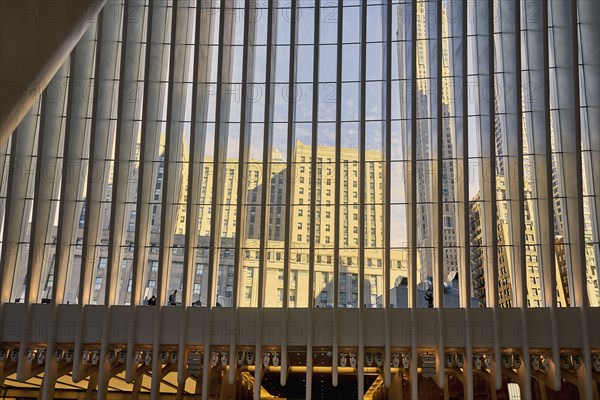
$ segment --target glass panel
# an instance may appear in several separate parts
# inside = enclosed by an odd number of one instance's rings
[[[314,1],[297,2],[297,19],[291,20],[291,3],[274,3],[277,25],[269,38],[269,2],[261,2],[244,60],[245,2],[230,3],[236,10],[221,10],[222,2],[142,2],[137,19],[116,18],[86,34],[56,79],[71,80],[73,84],[50,102],[37,101],[10,141],[0,146],[0,252],[9,274],[4,299],[25,301],[28,265],[41,256],[41,272],[35,301],[47,302],[63,284],[62,303],[107,304],[108,272],[113,267],[116,304],[152,303],[152,297],[166,291],[163,304],[182,302],[185,254],[189,254],[191,305],[204,307],[211,299],[224,308],[236,302],[242,307],[284,307],[333,307],[336,284],[340,307],[358,307],[362,293],[366,307],[380,307],[387,292],[392,307],[407,307],[409,285],[418,285],[417,306],[429,306],[424,296],[438,278],[444,281],[444,307],[460,307],[460,292],[472,288],[471,306],[516,307],[521,289],[519,275],[524,270],[525,307],[549,307],[554,289],[558,306],[576,306],[583,284],[591,306],[600,305],[598,215],[596,126],[594,97],[588,93],[595,78],[584,56],[588,26],[579,22],[579,66],[558,50],[565,41],[561,1],[550,4],[549,71],[543,71],[538,46],[541,22],[528,19],[520,29],[522,71],[507,63],[515,37],[506,21],[495,21],[493,64],[490,69],[488,21],[477,12],[469,22],[466,39],[453,2],[443,2],[441,32],[437,32],[437,2],[417,1],[417,37],[413,39],[409,3],[391,2],[391,47],[386,44],[388,3],[381,1],[343,1],[341,16],[336,2],[322,2],[317,22]],[[575,91],[572,81],[579,72],[581,110],[573,110]],[[52,153],[38,154],[38,144],[53,138]],[[523,82],[522,97],[510,92],[519,72]],[[390,263],[384,271],[386,253],[385,229],[390,229]],[[367,9],[365,43],[361,43],[361,11]],[[549,111],[540,87],[549,75]],[[417,261],[415,282],[407,281],[413,255]],[[416,237],[412,238],[408,223],[415,206]],[[208,274],[214,266],[216,288],[209,288]],[[387,83],[391,84],[391,110],[387,110]],[[391,57],[390,83],[386,70],[388,49]],[[361,134],[365,140],[364,164],[360,153]],[[544,278],[556,271],[556,283]],[[413,50],[416,55],[416,71],[412,71]],[[201,26],[196,27],[196,12],[200,12]],[[59,90],[52,83],[45,94]],[[389,188],[384,179],[389,164]],[[168,272],[161,285],[161,268]],[[471,282],[460,278],[469,271]]]

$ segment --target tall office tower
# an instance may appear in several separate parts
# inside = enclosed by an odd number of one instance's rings
[[[358,274],[361,261],[358,257],[359,237],[359,210],[358,203],[360,183],[358,149],[342,148],[340,152],[340,175],[341,183],[340,204],[340,226],[335,226],[335,175],[335,164],[336,150],[334,146],[318,146],[316,163],[317,171],[315,215],[315,245],[316,250],[315,273],[319,278],[315,280],[315,304],[328,305],[333,304],[333,273],[334,235],[340,235],[340,306],[358,306]],[[365,150],[366,171],[364,187],[366,199],[365,217],[365,281],[359,285],[365,293],[366,306],[375,306],[377,298],[386,290],[383,279],[383,209],[377,205],[383,203],[383,173],[382,152],[378,150]],[[313,245],[310,242],[310,211],[311,192],[310,172],[312,156],[312,147],[297,140],[295,144],[294,163],[296,167],[292,190],[292,202],[295,206],[291,217],[291,239],[293,248],[306,249],[300,256],[308,261],[308,248]],[[408,258],[406,252],[396,249],[391,249],[390,281],[393,285],[397,278],[407,275],[406,267]],[[300,280],[308,273],[309,262],[296,263],[297,272]],[[308,291],[301,287],[298,292],[303,293]]]
[[[598,274],[600,274],[598,263],[600,256],[598,253],[598,246],[594,244],[594,228],[598,229],[598,223],[593,224],[594,216],[593,210],[594,206],[589,197],[585,195],[588,191],[589,184],[587,171],[584,164],[581,172],[582,178],[582,182],[584,195],[582,199],[583,213],[583,237],[585,244],[584,255],[585,253],[586,280],[589,304],[595,307],[600,306],[600,292]],[[560,177],[557,170],[553,167],[552,181],[554,188],[555,198],[554,215],[556,239],[563,243],[566,234],[564,200],[565,193],[560,182]],[[571,264],[565,261],[565,271],[571,278],[565,282],[572,282],[572,273],[569,267],[567,266]],[[563,246],[564,255],[566,259],[568,255]],[[570,291],[574,290],[571,285]]]
[[[534,206],[532,182],[533,172],[529,163],[524,161],[522,167],[514,153],[515,143],[510,142],[517,140],[515,121],[509,118],[512,99],[500,92],[499,88],[507,86],[513,77],[505,64],[512,61],[503,59],[502,43],[493,49],[495,62],[501,72],[496,75],[496,101],[494,105],[494,126],[495,168],[491,178],[495,181],[497,211],[496,218],[496,225],[498,296],[498,306],[503,307],[515,306],[515,284],[519,281],[520,265],[524,261],[522,268],[526,269],[525,285],[527,289],[527,306],[532,307],[544,306],[542,275],[537,235],[539,236]],[[489,273],[484,274],[485,266],[489,261],[485,259],[486,250],[478,248],[472,252],[473,286],[480,300],[485,305],[486,291],[486,279],[490,279]],[[471,246],[480,246],[484,243],[480,216],[481,208],[479,192],[471,201]],[[517,187],[514,183],[519,181],[518,168],[523,168],[524,181],[518,186],[523,187],[523,222],[518,217],[519,207],[513,206],[518,198]],[[529,151],[527,132],[523,124],[522,153],[527,155]],[[557,282],[558,303],[566,303],[561,284]],[[560,271],[557,258],[557,277]],[[519,242],[520,237],[524,239],[524,243]],[[524,251],[524,259],[520,258]],[[523,228],[524,234],[520,235]]]
[[[483,236],[481,200],[479,191],[469,202],[469,234],[468,238],[470,246],[470,268],[473,297],[478,299],[480,305],[486,306],[486,294],[485,258],[486,250],[483,246]]]
[[[289,304],[293,307],[303,307],[312,305],[329,308],[334,302],[334,252],[335,234],[340,237],[339,263],[339,303],[341,307],[358,307],[359,290],[364,290],[366,307],[374,307],[385,289],[383,271],[383,219],[381,207],[375,206],[382,201],[383,168],[381,151],[367,150],[364,156],[367,166],[365,188],[368,205],[365,216],[365,282],[358,282],[360,261],[358,257],[359,237],[359,221],[358,200],[359,180],[358,165],[359,155],[356,149],[342,148],[340,152],[341,205],[340,226],[335,226],[335,170],[336,150],[334,146],[318,145],[316,165],[315,204],[311,204],[311,189],[312,147],[296,139],[294,147],[291,193],[290,243],[291,247],[289,286]],[[281,306],[283,302],[284,256],[284,241],[277,237],[268,241],[266,300],[268,306]],[[254,306],[257,299],[258,251],[246,249],[242,280],[243,296],[240,301],[243,306]],[[390,281],[392,286],[399,277],[408,276],[406,267],[408,259],[406,252],[398,249],[391,249]],[[315,249],[315,257],[313,262],[314,292],[312,300],[308,298],[309,272],[311,266],[310,249],[313,245]],[[311,242],[310,216],[315,211],[314,243]],[[278,180],[278,176],[285,176],[289,171],[283,170],[272,174],[274,185]],[[271,197],[281,189],[285,194],[284,186],[271,187]],[[258,243],[249,236],[247,242],[258,247]]]
[[[495,64],[500,72],[495,75],[496,89],[496,101],[494,105],[494,123],[495,171],[491,178],[495,180],[497,217],[496,221],[497,227],[498,303],[500,307],[510,307],[516,305],[515,292],[521,268],[525,268],[525,280],[527,304],[530,308],[543,306],[542,279],[536,238],[537,234],[532,198],[532,190],[530,165],[524,162],[521,166],[515,150],[518,138],[518,128],[516,118],[510,118],[513,107],[513,99],[501,92],[501,88],[508,87],[514,80],[511,59],[505,59],[505,43],[500,42],[493,49]],[[526,132],[522,136],[522,154],[528,154],[529,150]],[[522,188],[523,207],[516,207],[519,197],[519,188]],[[519,167],[525,179],[520,185],[514,183],[519,181]],[[523,220],[520,219],[519,213],[523,213]]]
[[[517,267],[520,262],[520,252],[525,250],[526,270],[527,303],[531,307],[542,307],[542,286],[536,245],[534,225],[529,202],[526,202],[524,210],[525,218],[525,244],[516,248],[511,243],[511,231],[512,227],[509,209],[506,200],[506,185],[504,176],[497,176],[496,180],[497,190],[497,198],[499,199],[497,224],[498,228],[498,260],[499,306],[504,307],[512,307],[514,299],[515,284],[518,280],[516,276],[519,272]],[[526,184],[525,193],[526,197],[531,197],[531,189]]]
[[[236,234],[236,210],[238,179],[238,169],[239,159],[228,159],[224,165],[223,194],[223,212],[221,228],[221,238],[234,238]],[[257,239],[259,234],[260,206],[262,187],[262,169],[260,163],[252,161],[252,168],[249,168],[246,189],[246,204],[248,208],[246,237]],[[202,169],[200,207],[199,211],[198,230],[200,236],[210,236],[211,210],[210,200],[213,194],[212,180],[214,167],[213,157],[205,157]],[[270,204],[281,204],[281,197],[285,189],[285,181],[284,176],[285,164],[275,163],[271,167],[271,192]],[[274,240],[283,240],[283,231],[285,227],[281,207],[271,207],[269,219],[269,239]],[[176,233],[184,234],[186,217],[185,200],[187,196],[187,170],[182,170],[182,185],[181,205],[177,210],[177,216]]]
[[[534,237],[539,236],[539,219],[545,217],[537,214],[534,204],[535,192],[536,167],[526,160],[531,156],[529,148],[534,148],[535,141],[529,129],[533,129],[528,111],[531,107],[528,102],[535,99],[526,84],[521,90],[523,98],[527,100],[521,105],[524,121],[510,120],[510,115],[515,113],[512,86],[515,82],[513,67],[514,60],[510,52],[511,44],[505,41],[496,41],[493,51],[496,68],[495,80],[496,98],[494,114],[496,182],[499,230],[506,226],[507,230],[505,238],[507,245],[503,248],[500,244],[502,236],[498,236],[499,246],[499,265],[511,258],[513,265],[519,263],[519,252],[524,249],[526,260],[528,296],[530,307],[543,303],[543,298],[536,298],[541,274],[540,266],[537,262],[539,249],[538,242]],[[557,277],[561,277],[561,282],[573,282],[570,257],[571,246],[565,244],[569,228],[567,213],[566,189],[568,180],[574,178],[565,175],[565,162],[564,151],[556,133],[561,123],[550,113],[550,144],[552,151],[552,172],[551,181],[553,194],[554,228],[556,248]],[[594,239],[594,216],[597,212],[589,190],[592,181],[587,173],[591,165],[589,152],[583,151],[581,175],[583,193],[581,205],[582,210],[580,223],[583,229],[584,262],[586,266],[585,278],[589,304],[597,307],[600,303],[600,293],[598,285],[598,266],[597,261],[600,256],[600,250],[597,244],[600,233],[596,230]],[[510,216],[519,208],[509,206],[517,197],[516,188],[524,184],[525,242],[522,247],[513,246],[521,228],[517,223],[516,215]],[[525,158],[523,165],[519,165],[515,151],[517,145],[515,132],[519,123],[523,123],[522,152]],[[557,289],[560,304],[572,304],[573,287],[566,285]],[[500,294],[502,303],[502,291],[508,293],[515,288],[503,287],[506,282],[505,277],[500,277]],[[556,99],[557,83],[552,83],[549,88],[551,103]],[[584,126],[582,134],[582,149],[586,148],[589,133]],[[523,168],[524,182],[519,183],[518,168]]]
[[[555,250],[556,256],[555,256],[557,272],[557,296],[558,294],[557,304],[559,307],[564,306],[570,306],[571,304],[570,300],[569,277],[566,260],[565,253],[564,237],[558,235],[555,240]]]
[[[560,123],[550,113],[550,145],[552,150],[551,167],[551,181],[553,197],[554,231],[556,247],[556,261],[560,279],[562,287],[558,290],[564,293],[565,299],[561,304],[568,305],[573,303],[573,283],[572,268],[570,258],[571,247],[565,242],[568,235],[567,199],[566,188],[567,181],[575,177],[565,175],[563,152],[556,130],[560,128]],[[594,185],[592,180],[590,152],[585,150],[589,138],[585,137],[587,127],[582,133],[582,150],[581,181],[583,191],[582,196],[582,219],[581,223],[583,231],[585,266],[587,292],[589,305],[594,306],[600,306],[599,270],[600,248],[598,244],[599,231],[597,225],[599,211],[592,197],[590,188]],[[528,145],[533,139],[526,130],[523,142],[524,153],[528,153]],[[525,171],[525,177],[535,177],[535,168]],[[550,85],[551,95],[557,90],[555,85]],[[526,169],[529,164],[525,164]],[[527,203],[531,203],[531,198]]]
[[[500,203],[498,207],[497,221],[498,233],[497,237],[498,249],[498,306],[503,307],[514,307],[514,295],[517,270],[516,266],[519,261],[515,258],[516,254],[510,243],[510,218],[506,203]],[[479,193],[470,201],[470,227],[471,267],[474,295],[482,305],[486,304],[487,297],[485,268],[489,261],[485,259],[486,249],[482,248],[483,239],[481,213],[481,199]],[[533,214],[528,201],[525,206],[525,236],[526,240],[524,248],[526,261],[526,283],[528,307],[535,307],[544,306],[542,277],[539,265],[539,256],[536,247],[536,233],[534,225]],[[557,238],[555,266],[557,278],[556,287],[558,305],[569,305],[564,252],[563,240]],[[505,180],[503,176],[497,176],[497,195],[499,199],[506,199]],[[525,192],[526,196],[531,197],[531,189],[526,184]]]
[[[554,230],[556,246],[557,261],[564,292],[566,296],[565,305],[571,304],[573,292],[572,281],[573,280],[568,253],[569,246],[565,246],[565,238],[567,234],[566,222],[565,179],[569,179],[562,174],[559,163],[560,161],[554,139],[554,130],[552,128],[551,143],[553,151],[552,164],[552,188],[554,199],[553,209],[554,213]],[[598,261],[600,257],[600,251],[597,241],[598,232],[597,227],[597,219],[593,200],[588,196],[590,184],[587,164],[583,161],[581,174],[583,191],[582,201],[583,211],[583,236],[585,244],[585,255],[586,277],[589,305],[594,306],[600,306],[599,270]],[[584,159],[589,155],[583,153]],[[597,237],[594,243],[594,236]]]
[[[177,194],[176,220],[174,224],[174,237],[171,262],[171,277],[168,292],[177,290],[181,293],[183,278],[183,253],[185,229],[189,150],[185,138],[181,144],[181,163],[177,163],[177,177],[174,187]],[[142,285],[145,298],[149,298],[154,295],[158,277],[159,264],[160,204],[160,195],[164,182],[164,157],[165,139],[163,135],[159,144],[160,161],[153,175],[154,202],[158,203],[151,207],[149,247]],[[122,270],[120,276],[121,284],[117,295],[118,299],[128,299],[131,295],[136,217],[136,203],[127,203],[125,210],[125,245],[121,250]],[[204,248],[208,248],[211,212],[209,207],[202,202],[198,225],[198,261],[193,278],[192,291],[192,299],[205,302],[207,282],[202,271],[208,266]],[[110,211],[108,202],[103,209],[103,225],[101,231],[101,243],[95,256],[97,260],[94,272],[91,299],[92,303],[103,304],[105,295],[106,273],[109,257],[109,247]],[[218,282],[217,299],[222,304],[229,304],[233,286],[233,252],[222,250]],[[223,247],[232,247],[235,233],[235,210],[226,209],[222,225]],[[232,194],[232,190],[237,184],[237,169],[232,162],[226,170],[225,203],[234,205],[236,199]],[[53,252],[48,255],[49,261],[42,272],[43,280],[43,297],[49,297],[53,287],[54,262],[55,256]],[[126,177],[128,184],[128,198],[135,199],[139,180],[139,168],[137,164],[131,163]],[[78,268],[73,268],[73,275],[67,285],[67,298],[70,303],[78,303]],[[206,158],[202,183],[203,201],[205,195],[210,200],[211,188],[209,184],[213,166],[212,159]],[[85,219],[85,204],[81,207],[80,228],[77,233],[77,243],[82,242],[84,233],[81,228]],[[79,266],[83,255],[81,246],[76,246],[73,256],[74,265]],[[105,198],[110,199],[110,190],[116,177],[111,165],[107,186],[109,190]],[[52,234],[55,239],[57,233],[55,228]],[[128,300],[121,302],[128,305]]]
[[[315,304],[325,307],[333,304],[333,256],[334,234],[340,233],[340,305],[358,307],[358,277],[359,261],[355,250],[359,246],[358,209],[352,204],[358,197],[358,152],[354,149],[341,149],[342,177],[342,200],[347,206],[341,218],[341,226],[335,228],[333,210],[335,194],[335,147],[319,145],[317,167],[317,192],[315,244],[318,249],[315,259]],[[290,285],[290,305],[307,304],[310,236],[310,184],[311,146],[297,141],[295,147],[292,193],[291,245],[294,249]],[[383,218],[381,208],[374,205],[382,203],[382,172],[381,151],[366,151],[368,167],[366,187],[369,204],[366,215],[366,280],[362,286],[366,293],[367,305],[374,306],[384,290],[382,249],[383,245]],[[283,199],[286,189],[286,165],[273,149],[274,162],[271,167],[268,247],[273,250],[267,253],[267,303],[273,306],[281,306],[283,299],[283,256],[285,224]],[[244,291],[240,296],[241,305],[250,306],[256,304],[258,271],[261,197],[262,189],[262,170],[257,167],[249,171],[246,194],[248,211],[243,243],[245,248],[240,284]],[[224,183],[224,209],[221,228],[222,244],[218,274],[217,301],[224,306],[229,306],[232,300],[234,269],[234,253],[230,249],[234,243],[237,223],[236,214],[238,175],[237,160],[231,159],[226,163]],[[192,278],[192,299],[206,305],[208,256],[205,250],[209,245],[211,210],[209,202],[212,192],[213,159],[207,157],[202,168],[200,209],[198,219],[198,237],[197,261]],[[168,292],[181,291],[183,282],[183,251],[185,231],[188,169],[183,162],[178,168],[176,188],[178,199]],[[143,283],[145,298],[154,295],[158,277],[159,263],[158,253],[160,225],[160,209],[154,206],[151,211],[151,226],[150,249]],[[103,246],[98,253],[98,265],[95,271],[92,299],[95,303],[103,303],[109,249]],[[131,292],[132,267],[134,254],[131,245],[123,250],[122,277],[130,283],[120,285],[119,298],[127,299]],[[393,249],[391,255],[390,277],[392,284],[401,276],[406,277],[407,256],[404,251]],[[126,211],[127,243],[134,241],[136,214],[132,203]],[[156,171],[153,188],[159,194],[163,184],[164,168],[161,162]],[[53,264],[49,263],[49,267],[44,273],[45,281],[44,293],[51,293]],[[129,176],[129,190],[135,193],[139,177],[138,169],[133,167]],[[68,289],[71,303],[77,301],[77,278]],[[184,140],[181,149],[181,160],[189,160],[188,148]],[[110,215],[106,209],[103,232],[108,232]],[[101,240],[108,242],[109,236],[105,233]],[[114,177],[112,172],[109,176],[109,187]],[[81,248],[74,256],[81,259]],[[86,212],[83,208],[81,220]]]
[[[428,2],[418,2],[417,7],[417,47],[416,94],[410,93],[408,80],[415,78],[411,76],[411,66],[408,62],[412,57],[409,34],[410,9],[399,5],[397,9],[398,26],[397,35],[399,78],[406,81],[400,85],[400,115],[403,120],[410,120],[411,112],[410,96],[415,94],[417,107],[417,124],[415,128],[403,123],[402,140],[403,158],[407,160],[411,158],[411,145],[416,146],[417,214],[417,244],[421,266],[419,278],[423,281],[433,275],[433,266],[436,261],[435,253],[438,246],[438,242],[435,199],[438,186],[442,185],[442,198],[438,200],[443,202],[443,231],[440,236],[443,241],[443,267],[444,277],[450,272],[458,271],[457,231],[456,208],[455,209],[457,172],[454,162],[448,161],[456,157],[454,125],[448,115],[454,115],[451,94],[450,76],[452,75],[450,57],[451,39],[448,33],[448,18],[446,9],[442,10],[442,77],[438,77],[436,41],[426,39],[437,35],[436,4]],[[442,97],[442,128],[441,143],[437,139],[437,118],[438,96]],[[439,145],[442,147],[442,170],[433,162],[437,157]],[[442,93],[436,93],[437,79],[442,79]],[[416,143],[411,144],[411,128],[416,129]]]
[[[594,205],[592,200],[587,195],[590,183],[585,163],[582,164],[582,183],[584,195],[582,198],[583,213],[583,236],[585,244],[585,248],[586,282],[588,294],[589,305],[594,306],[600,306],[599,269],[598,261],[600,258],[600,251],[596,242],[594,242],[594,227],[598,225],[594,223]],[[557,163],[557,157],[553,157],[552,180],[554,199],[554,225],[557,244],[560,243],[560,247],[564,262],[560,265],[562,273],[569,276],[569,279],[565,278],[565,291],[572,294],[574,288],[568,284],[573,280],[570,264],[567,260],[568,258],[568,246],[564,245],[565,236],[567,235],[564,190],[563,186],[565,177],[560,174]]]
[[[323,212],[317,207],[316,245],[333,245],[335,231],[333,214],[329,210],[330,206],[335,203],[335,146],[318,146],[317,153],[317,160],[316,205],[322,206]],[[341,203],[349,206],[345,208],[341,219],[342,227],[341,247],[359,247],[359,214],[358,210],[359,186],[359,157],[358,150],[341,148],[341,178],[342,182]],[[383,217],[381,207],[374,206],[383,202],[383,175],[382,151],[368,150],[364,152],[367,165],[365,188],[368,205],[374,205],[366,208],[365,221],[365,242],[367,247],[381,248],[383,244]],[[293,190],[292,203],[300,205],[310,205],[310,180],[311,146],[296,140],[294,161],[299,168],[297,177],[293,182]],[[293,242],[308,243],[308,238],[310,215],[293,214],[292,218]]]

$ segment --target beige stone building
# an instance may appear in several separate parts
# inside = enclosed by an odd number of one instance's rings
[[[340,306],[357,307],[359,288],[364,289],[366,305],[375,306],[377,298],[384,293],[383,193],[382,180],[383,169],[382,152],[372,150],[366,151],[365,261],[365,282],[359,285],[359,191],[358,151],[354,149],[341,149],[340,227],[335,227],[335,147],[320,146],[317,152],[317,189],[315,206],[311,205],[310,181],[311,173],[311,146],[296,140],[293,158],[291,196],[289,301],[291,307],[305,307],[309,305],[310,235],[310,212],[316,212],[313,305],[327,308],[334,303],[334,250],[335,234],[339,235],[340,256],[339,301]],[[267,307],[281,307],[283,300],[285,229],[285,206],[287,167],[275,149],[270,171],[271,176],[265,301]],[[262,164],[250,161],[248,169],[245,206],[247,210],[243,245],[244,257],[240,279],[239,305],[244,306],[257,306],[258,293],[262,182],[263,177]],[[228,159],[224,170],[221,233],[221,248],[219,258],[217,301],[224,306],[231,305],[234,282],[234,245],[237,228],[237,197],[239,164],[237,159]],[[213,174],[213,159],[206,156],[202,167],[198,224],[198,247],[193,275],[192,299],[206,305],[206,289],[208,285],[208,251],[212,218]],[[178,163],[177,202],[170,276],[168,288],[169,293],[182,289],[184,243],[187,213],[186,209],[188,180],[189,150],[185,140],[182,144],[182,162]],[[159,265],[160,216],[158,207],[153,209],[149,252],[144,282],[145,298],[156,294]],[[105,275],[108,258],[107,248],[100,247],[94,276],[93,301],[101,305],[104,300]],[[119,296],[120,302],[128,305],[131,292],[131,276],[133,261],[133,251],[127,247],[123,251],[123,266]],[[404,250],[391,249],[390,287],[407,274],[408,257]],[[132,242],[134,238],[136,213],[127,209],[126,239]],[[163,183],[164,167],[161,163],[154,174],[156,194],[160,192]],[[135,169],[129,187],[132,198],[137,187],[138,173]],[[106,210],[103,232],[108,240],[110,216]],[[77,301],[77,286],[69,288],[72,303]],[[52,281],[45,279],[46,292],[50,292]],[[81,252],[74,255],[75,263],[80,262]],[[48,277],[54,272],[50,267]],[[109,182],[114,178],[111,172]]]
[[[511,247],[509,221],[506,197],[506,190],[503,176],[496,176],[498,207],[497,213],[498,273],[498,299],[500,307],[513,307],[515,278],[517,263],[516,259],[521,249]],[[525,245],[527,301],[529,307],[545,307],[541,272],[536,239],[535,223],[530,199],[525,203]],[[485,305],[487,296],[486,289],[486,279],[491,279],[485,270],[489,262],[485,258],[486,250],[482,247],[483,241],[483,232],[481,224],[481,208],[480,197],[477,196],[471,200],[470,210],[471,222],[470,230],[471,238],[471,260],[474,294],[479,300],[481,304]],[[568,288],[565,284],[566,263],[564,255],[564,246],[560,245],[562,238],[557,238],[556,264],[557,283],[556,288],[558,305],[568,305]],[[531,199],[531,189],[526,184],[525,197]]]

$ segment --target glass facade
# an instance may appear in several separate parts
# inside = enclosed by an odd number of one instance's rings
[[[250,308],[307,309],[310,322],[315,308],[357,308],[359,329],[365,329],[364,308],[423,308],[451,308],[594,308],[600,306],[598,280],[600,256],[600,60],[596,44],[598,4],[591,1],[491,1],[476,4],[459,0],[415,0],[281,1],[109,0],[8,142],[0,144],[0,248],[2,303],[104,305],[148,305],[235,309]]]
[[[458,2],[417,2],[414,21],[411,2],[281,3],[207,2],[134,2],[116,3],[90,28],[18,129],[19,138],[4,146],[3,261],[13,280],[5,279],[6,301],[26,300],[35,302],[54,297],[61,303],[108,304],[141,304],[153,295],[164,305],[170,292],[178,290],[178,303],[188,305],[199,300],[203,306],[334,307],[400,306],[392,293],[402,279],[410,286],[458,294],[461,290],[484,306],[502,306],[599,305],[596,164],[594,103],[586,93],[598,71],[583,58],[585,29],[571,31],[555,22],[558,4],[548,5],[548,30],[543,31],[540,7],[532,17],[529,3],[522,5],[519,21],[502,18],[490,25],[484,8],[477,7],[464,27]],[[579,44],[579,55],[556,53],[567,32]],[[344,273],[359,276],[355,288],[337,285]],[[545,288],[557,285],[558,298],[544,297]],[[497,16],[513,12],[498,2]],[[539,45],[541,38],[548,40],[546,57]],[[246,280],[248,269],[255,269],[255,280]],[[577,169],[580,180],[566,178]],[[564,252],[564,260],[556,258],[557,248]]]

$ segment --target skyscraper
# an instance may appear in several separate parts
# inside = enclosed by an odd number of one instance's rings
[[[515,257],[519,251],[525,251],[527,300],[529,307],[539,307],[544,306],[542,276],[538,253],[534,218],[529,200],[525,207],[525,235],[526,241],[523,248],[513,248],[510,243],[510,220],[506,203],[501,199],[506,199],[505,177],[499,175],[496,179],[497,185],[497,197],[501,200],[498,207],[497,221],[498,231],[498,306],[503,307],[514,307],[513,299],[517,272],[516,265],[519,261]],[[482,228],[480,195],[476,195],[471,201],[471,213],[470,217],[471,229],[471,263],[474,294],[482,304],[486,305],[486,278],[485,267],[490,261],[485,258],[486,251],[482,246]],[[555,260],[557,279],[556,289],[558,305],[569,305],[568,292],[564,288],[565,277],[564,248],[557,246],[556,261]],[[526,185],[525,192],[527,197],[531,197],[531,189]]]
[[[457,226],[455,203],[456,199],[456,182],[457,176],[455,163],[450,160],[456,157],[456,142],[451,119],[446,117],[453,114],[449,78],[452,72],[449,53],[448,24],[447,9],[442,9],[442,41],[444,45],[442,53],[442,76],[438,76],[437,65],[437,44],[428,38],[437,35],[437,17],[433,3],[419,2],[416,9],[417,33],[417,72],[416,77],[411,76],[411,66],[406,62],[412,58],[410,43],[410,31],[407,23],[410,19],[410,7],[397,5],[397,14],[398,24],[397,39],[398,55],[397,66],[401,80],[405,80],[400,86],[400,117],[405,120],[409,119],[411,110],[410,96],[416,96],[417,114],[417,127],[411,127],[405,123],[401,134],[402,140],[403,158],[407,160],[411,158],[411,146],[416,146],[416,164],[414,173],[417,181],[417,244],[420,262],[420,278],[423,282],[433,275],[433,266],[437,261],[435,256],[439,236],[443,241],[443,277],[458,269]],[[438,185],[442,185],[443,216],[443,232],[437,233],[436,211],[434,207]],[[439,103],[442,108],[442,135],[439,144],[436,134]],[[416,78],[417,93],[409,93],[407,81]],[[432,161],[436,158],[439,147],[443,148],[441,168]],[[442,93],[437,93],[436,84],[438,79],[442,79]],[[411,128],[416,130],[416,142],[411,144]]]
[[[316,277],[314,303],[324,307],[333,305],[333,251],[334,235],[340,235],[342,247],[340,254],[340,302],[342,306],[357,307],[359,286],[357,282],[359,262],[355,250],[359,246],[358,209],[351,204],[358,198],[358,152],[354,149],[342,149],[341,157],[343,188],[342,201],[349,206],[344,209],[341,226],[335,227],[332,209],[335,188],[333,184],[335,148],[330,146],[319,146],[317,153],[317,215],[315,244],[319,249],[314,265]],[[310,175],[307,171],[311,164],[311,146],[296,140],[294,148],[294,178],[292,182],[292,203],[291,238],[293,250],[290,302],[292,306],[309,303],[307,296],[310,238]],[[370,150],[366,154],[369,170],[367,177],[367,196],[372,207],[367,208],[365,231],[367,244],[366,257],[367,280],[361,286],[366,293],[367,305],[374,306],[384,290],[382,248],[383,237],[381,209],[373,206],[382,202],[382,168],[380,151]],[[267,304],[280,307],[282,302],[284,232],[285,228],[282,198],[286,190],[286,169],[284,163],[276,163],[271,167],[268,247],[272,250],[267,253]],[[250,170],[246,196],[249,208],[244,239],[244,259],[241,282],[244,296],[240,297],[240,305],[251,306],[256,304],[258,268],[258,250],[259,244],[260,206],[259,201],[262,190],[262,170]],[[234,254],[231,249],[236,233],[236,209],[238,177],[237,160],[228,160],[224,180],[225,206],[221,229],[223,246],[221,250],[217,294],[219,304],[230,307],[233,288]],[[206,305],[207,276],[204,272],[208,268],[205,250],[210,236],[211,210],[205,199],[211,197],[212,159],[207,157],[203,167],[201,208],[198,223],[198,259],[193,278],[192,299]],[[183,256],[188,170],[183,162],[179,169],[177,189],[178,194],[169,292],[182,289]],[[145,297],[150,298],[155,292],[159,261],[156,249],[159,245],[160,219],[157,208],[153,208],[150,246],[144,283]],[[101,248],[94,276],[92,301],[101,304],[104,300],[108,248]],[[129,284],[121,284],[118,297],[126,305],[130,296],[133,253],[131,246],[123,248],[121,280],[129,280]],[[391,253],[390,279],[392,286],[399,277],[407,277],[407,254],[395,248]],[[44,297],[49,297],[52,287],[53,261],[50,260],[44,273]],[[128,241],[133,241],[136,215],[132,204],[126,213]],[[163,183],[164,169],[161,163],[156,172],[154,188],[158,194]],[[71,302],[77,302],[77,279],[73,279],[68,291]],[[134,167],[130,176],[130,190],[135,191],[139,173]],[[188,147],[185,140],[182,144],[182,160],[189,160]],[[107,214],[102,232],[107,232],[110,219]],[[74,253],[74,259],[81,258],[81,251]],[[115,178],[111,172],[109,182]],[[107,235],[101,240],[108,241]]]

